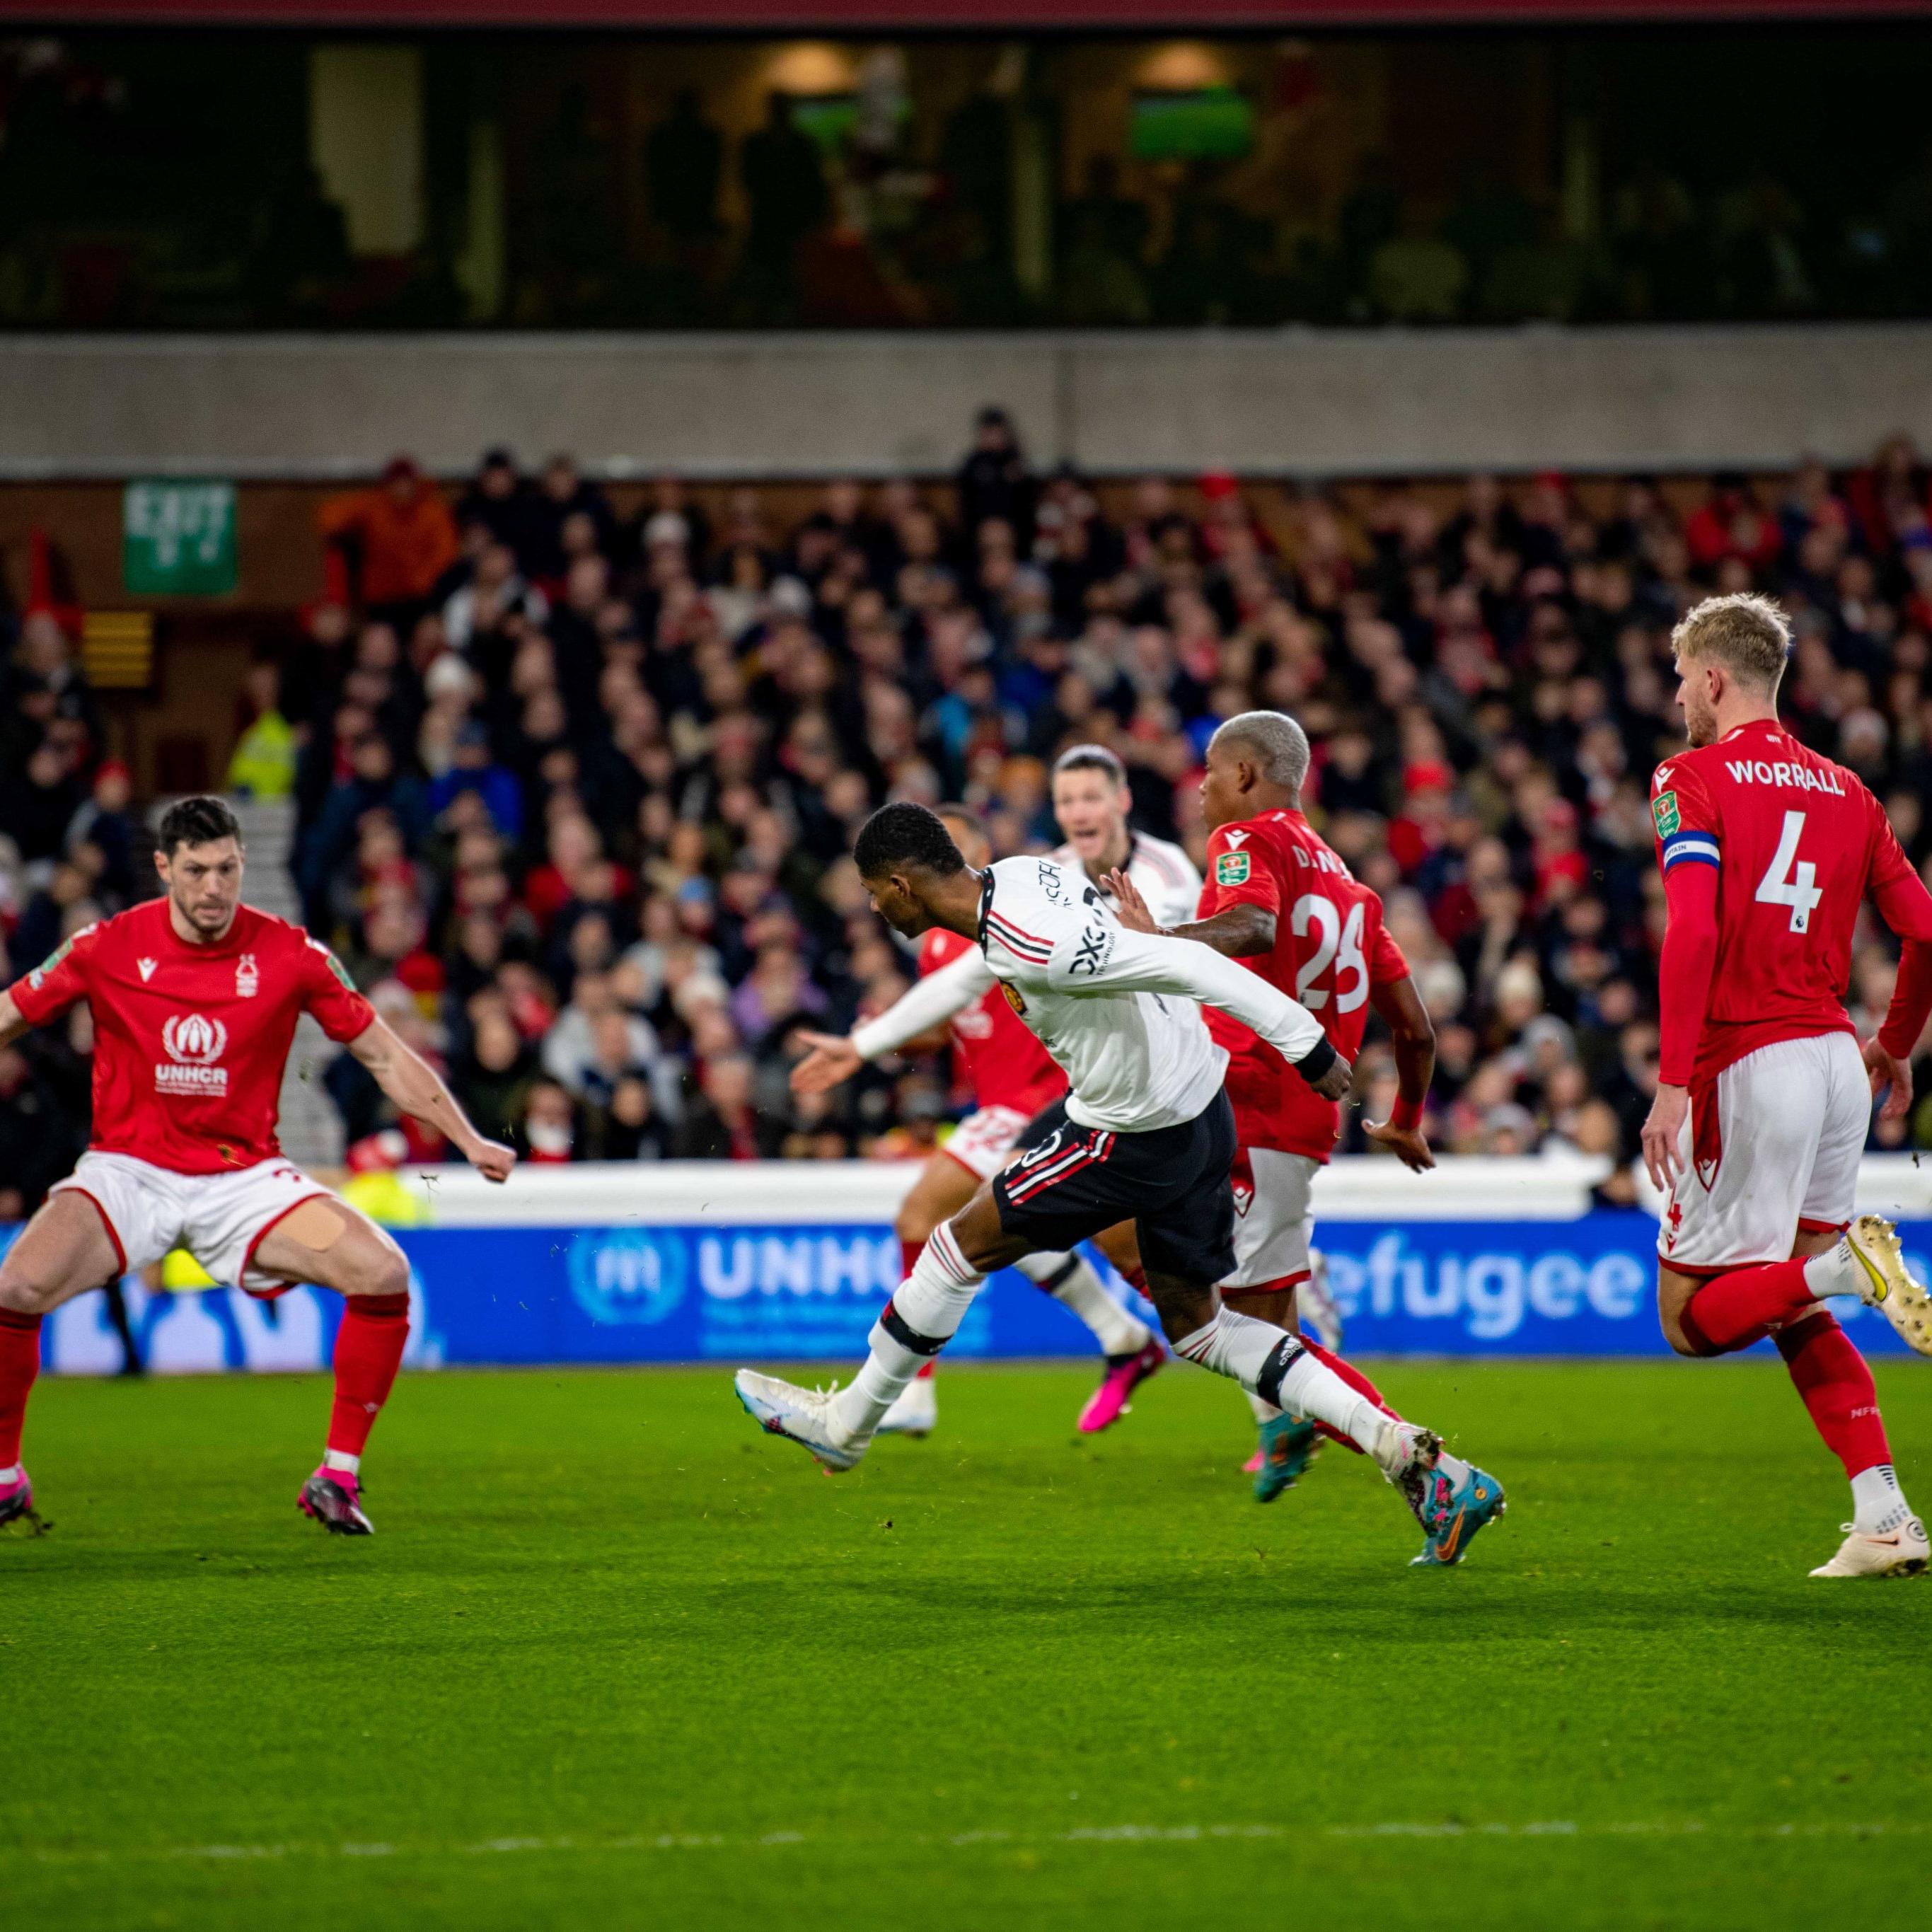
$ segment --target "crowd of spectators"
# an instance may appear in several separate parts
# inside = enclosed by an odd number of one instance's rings
[[[512,1134],[533,1160],[893,1156],[932,1146],[964,1104],[944,1053],[885,1060],[831,1096],[799,1100],[787,1085],[800,1028],[842,1029],[908,985],[910,959],[872,914],[848,854],[858,823],[887,796],[970,803],[1001,854],[1052,844],[1049,764],[1071,742],[1108,744],[1128,767],[1137,824],[1202,852],[1196,773],[1216,720],[1256,705],[1293,712],[1314,741],[1306,804],[1332,844],[1382,897],[1438,1033],[1430,1132],[1453,1152],[1631,1154],[1656,1079],[1655,962],[1663,915],[1646,788],[1654,764],[1682,742],[1666,640],[1677,616],[1706,592],[1757,586],[1784,599],[1797,634],[1784,702],[1790,728],[1874,787],[1916,864],[1932,855],[1932,478],[1903,440],[1846,476],[1809,464],[1788,478],[1371,484],[1297,491],[1216,476],[1106,486],[1030,469],[1007,418],[991,410],[950,483],[828,482],[806,514],[782,524],[758,488],[698,496],[668,478],[628,517],[562,457],[529,476],[502,451],[447,495],[406,464],[322,513],[333,593],[308,612],[307,645],[251,676],[248,782],[296,798],[295,876],[305,918],[490,1132]],[[140,830],[57,616],[36,610],[19,625],[0,700],[0,879],[10,978],[74,926],[144,890]],[[36,1123],[74,1118],[87,1039],[83,1016],[63,1036],[0,1053],[0,1212],[45,1183],[72,1147]],[[345,1056],[326,1076],[350,1139],[440,1155]],[[1889,998],[1894,950],[1876,927],[1862,933],[1848,1002],[1867,1025]],[[1386,1111],[1393,1068],[1372,1028],[1358,1078],[1370,1112]],[[1932,1100],[1882,1143],[1932,1145]]]

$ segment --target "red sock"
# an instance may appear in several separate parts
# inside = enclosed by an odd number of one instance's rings
[[[1144,1268],[1138,1264],[1120,1271],[1124,1280],[1136,1291],[1144,1296],[1148,1292],[1148,1283]]]
[[[1779,1332],[1774,1339],[1794,1384],[1826,1445],[1840,1459],[1849,1478],[1892,1460],[1870,1368],[1832,1314],[1826,1311]]]
[[[1691,1297],[1679,1319],[1683,1332],[1700,1354],[1718,1354],[1747,1348],[1763,1336],[1768,1326],[1792,1321],[1818,1307],[1804,1276],[1805,1259],[1801,1258],[1732,1270],[1707,1283]]]
[[[1308,1353],[1322,1363],[1352,1388],[1371,1401],[1384,1413],[1393,1417],[1397,1414],[1371,1380],[1354,1366],[1304,1336],[1300,1338]],[[1364,1453],[1352,1439],[1324,1422],[1315,1424],[1318,1431],[1356,1454]]]
[[[376,1415],[387,1400],[399,1369],[409,1333],[409,1298],[406,1293],[388,1295],[348,1297],[335,1345],[334,1364],[335,1390],[326,1445],[330,1450],[360,1456]]]
[[[14,1467],[19,1461],[26,1402],[39,1370],[41,1316],[0,1309],[0,1468]]]

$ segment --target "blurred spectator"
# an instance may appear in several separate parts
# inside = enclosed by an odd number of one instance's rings
[[[434,485],[410,457],[398,456],[388,464],[378,486],[328,499],[318,513],[323,539],[343,560],[341,577],[373,616],[400,626],[412,622],[459,553],[456,523]]]

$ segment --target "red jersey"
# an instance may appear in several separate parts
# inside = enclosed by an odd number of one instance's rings
[[[189,944],[173,931],[166,899],[160,898],[78,932],[44,962],[8,989],[23,1019],[42,1025],[85,998],[94,1021],[92,1148],[133,1156],[181,1174],[205,1174],[244,1167],[279,1155],[276,1130],[283,1073],[298,1016],[312,1012],[332,1040],[349,1042],[372,1024],[375,1012],[326,946],[287,922],[244,905],[224,939],[212,944]]]
[[[1011,1006],[1002,988],[996,986],[955,1015],[950,1023],[956,1051],[979,1107],[1006,1107],[1030,1117],[1060,1098],[1067,1090],[1067,1077]],[[965,953],[978,950],[974,940],[936,926],[923,935],[918,963],[922,976],[932,974]]]
[[[1353,1061],[1360,1052],[1372,989],[1409,977],[1408,963],[1384,927],[1379,896],[1359,883],[1298,810],[1279,810],[1219,828],[1208,842],[1207,874],[1196,915],[1203,920],[1233,905],[1256,904],[1276,915],[1277,938],[1271,951],[1240,962],[1310,1010],[1336,1051]],[[1234,1106],[1241,1146],[1281,1150],[1326,1162],[1338,1136],[1339,1106],[1316,1094],[1282,1058],[1244,1024],[1211,1007],[1204,1015],[1213,1037],[1229,1052],[1226,1088]]]
[[[1704,1082],[1744,1056],[1776,1042],[1855,1030],[1844,1003],[1851,976],[1852,934],[1862,899],[1870,891],[1898,932],[1911,934],[1924,890],[1877,800],[1852,772],[1810,751],[1772,721],[1756,721],[1738,727],[1717,743],[1674,755],[1657,769],[1652,786],[1658,862],[1666,879],[1683,866],[1710,866],[1717,874],[1715,958],[1692,1067],[1676,1064],[1688,1040],[1673,1039],[1660,1077],[1672,1085]],[[1669,975],[1660,975],[1669,1034],[1672,997],[1684,994]]]

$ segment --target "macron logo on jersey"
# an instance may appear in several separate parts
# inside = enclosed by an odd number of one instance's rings
[[[1226,842],[1228,847],[1238,850],[1244,844],[1250,835],[1248,830],[1243,829],[1231,830],[1226,834]]]
[[[229,1036],[224,1022],[197,1013],[172,1016],[162,1027],[162,1042],[170,1063],[157,1064],[154,1071],[157,1092],[206,1097],[227,1092],[228,1070],[217,1064],[225,1051]]]
[[[157,967],[158,962],[152,958],[142,958],[137,960],[136,963],[140,977],[144,983],[150,980]]]
[[[1800,764],[1747,760],[1726,760],[1726,768],[1734,782],[1817,791],[1842,798],[1846,794],[1836,772],[1816,770]]]

